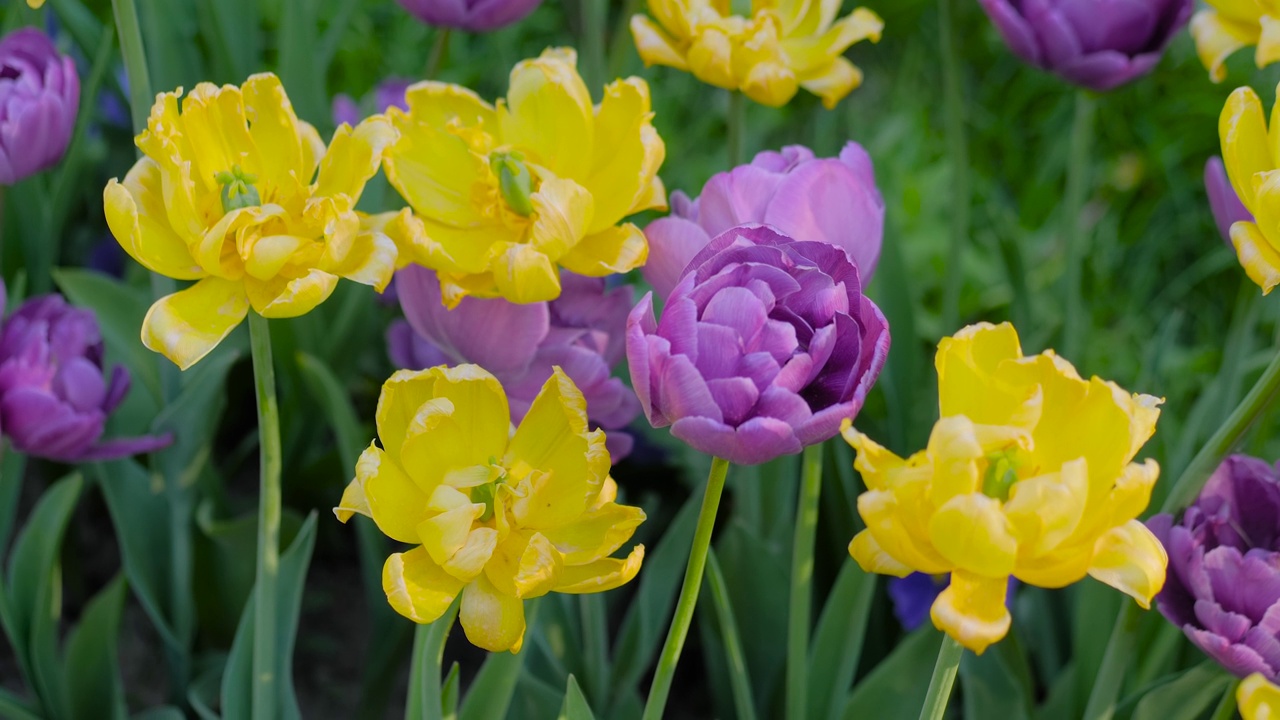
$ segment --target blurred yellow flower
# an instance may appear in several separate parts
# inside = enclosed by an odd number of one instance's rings
[[[646,516],[641,509],[617,504],[603,430],[588,431],[584,396],[561,370],[556,367],[518,428],[511,435],[507,399],[497,379],[476,365],[397,372],[383,386],[375,418],[383,448],[372,445],[365,451],[335,513],[344,523],[356,512],[371,517],[387,536],[415,547],[387,558],[382,581],[391,606],[419,624],[435,621],[461,593],[460,620],[470,642],[492,652],[520,650],[525,629],[523,602],[550,592],[583,593],[604,591],[623,585],[638,573],[644,548],[637,544],[625,559],[608,557],[626,542]]]
[[[647,0],[650,16],[633,15],[630,29],[645,65],[663,65],[690,72],[705,83],[731,90],[739,90],[757,103],[777,107],[788,103],[800,87],[820,97],[828,110],[862,83],[862,72],[841,55],[848,47],[866,38],[878,43],[884,22],[873,12],[861,7],[837,22],[840,0],[752,0],[750,18],[732,13],[730,0]]]
[[[1280,59],[1280,0],[1205,0],[1211,8],[1199,11],[1192,18],[1190,29],[1199,57],[1208,71],[1213,82],[1221,82],[1226,76],[1225,62],[1230,55],[1247,46],[1256,46],[1255,61],[1258,68],[1262,68]]]
[[[1219,127],[1224,165],[1234,190],[1254,218],[1255,222],[1235,222],[1231,229],[1231,238],[1241,264],[1250,278],[1267,294],[1280,282],[1280,124],[1274,114],[1269,132],[1259,96],[1249,87],[1240,87],[1230,95],[1221,114]]]
[[[28,6],[34,9],[38,9],[42,7],[45,1],[46,0],[27,0]]]
[[[111,179],[104,192],[106,220],[117,241],[137,261],[152,271],[180,280],[197,280],[192,286],[155,302],[141,328],[143,343],[185,369],[200,360],[246,317],[250,307],[267,318],[293,317],[309,312],[331,294],[340,276],[382,289],[390,280],[399,253],[393,241],[383,233],[363,228],[355,207],[365,184],[379,169],[383,148],[395,140],[395,129],[378,115],[354,128],[340,126],[327,150],[313,127],[298,120],[279,80],[269,73],[251,76],[242,87],[200,84],[178,104],[183,90],[158,95],[146,128],[135,140],[144,155],[121,182]]]
[[[666,209],[665,190],[656,173],[664,160],[665,146],[652,125],[649,88],[643,80],[634,77],[607,85],[602,102],[593,108],[590,93],[577,72],[574,51],[552,48],[538,58],[522,61],[512,70],[507,98],[492,106],[466,88],[427,80],[407,90],[408,112],[392,107],[387,114],[401,137],[385,154],[386,175],[421,220],[419,247],[412,260],[438,272],[446,304],[453,306],[465,296],[502,297],[517,303],[548,301],[560,295],[559,266],[592,277],[629,271],[645,263],[649,249],[642,231],[632,223],[619,224],[626,216],[651,208]]]
[[[1013,326],[973,325],[942,341],[936,355],[941,415],[925,449],[903,460],[845,424],[843,435],[857,451],[856,465],[868,489],[858,500],[858,509],[867,526],[850,544],[850,552],[866,571],[904,576],[910,572],[951,573],[951,585],[936,599],[931,612],[934,624],[968,648],[980,653],[1007,633],[1011,620],[1004,601],[1010,574],[1025,583],[1052,588],[1075,583],[1087,574],[1130,595],[1145,608],[1163,585],[1167,558],[1159,542],[1136,517],[1146,508],[1159,471],[1155,461],[1130,462],[1154,431],[1161,401],[1151,396],[1131,395],[1099,377],[1084,381],[1070,364],[1050,351],[1024,358]]]
[[[1238,709],[1243,720],[1280,720],[1280,687],[1270,683],[1261,673],[1254,673],[1242,681],[1237,689],[1237,699]]]

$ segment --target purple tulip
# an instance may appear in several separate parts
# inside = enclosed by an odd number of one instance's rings
[[[406,94],[407,89],[415,81],[391,76],[378,84],[373,91],[373,105],[378,113],[384,113],[389,108],[394,106],[404,110],[408,109]],[[334,125],[346,124],[354,127],[366,116],[358,102],[343,92],[333,98],[331,110]]]
[[[103,376],[103,344],[97,322],[91,311],[69,307],[60,295],[48,295],[29,299],[0,327],[0,431],[20,452],[68,463],[110,459],[158,450],[172,442],[170,436],[100,441],[107,416],[121,403],[130,386],[129,372],[116,366],[108,379]]]
[[[607,431],[607,444],[615,463],[629,453],[634,439],[622,431],[640,412],[635,395],[611,371],[622,359],[624,351],[623,333],[633,296],[629,285],[607,290],[603,278],[588,278],[566,272],[561,274],[562,294],[554,301],[520,305],[501,299],[464,298],[452,311],[444,307],[436,273],[413,264],[398,272],[395,280],[407,324],[388,329],[388,347],[393,362],[402,368],[419,369],[444,364],[476,363],[495,375],[505,387],[514,424],[520,422],[555,366],[560,366],[584,394],[590,423]]]
[[[770,224],[787,236],[832,244],[843,249],[859,269],[863,282],[869,282],[879,257],[882,242],[885,210],[884,200],[876,186],[872,162],[862,146],[849,141],[837,158],[816,159],[812,151],[800,145],[784,147],[781,152],[761,152],[749,163],[711,177],[695,201],[678,191],[671,194],[672,215],[650,223],[644,230],[650,244],[650,257],[642,272],[660,299],[668,296],[690,260],[716,236],[735,226],[754,223]]]
[[[1221,157],[1213,156],[1206,162],[1204,177],[1206,191],[1213,216],[1224,241],[1229,246],[1233,245],[1230,235],[1231,226],[1236,222],[1253,222],[1254,218],[1242,202],[1232,186],[1226,173]]]
[[[399,4],[409,12],[427,24],[447,28],[471,32],[491,31],[516,22],[524,18],[540,5],[541,0],[398,0]]]
[[[835,436],[843,419],[855,417],[884,365],[890,343],[887,324],[879,308],[862,294],[858,270],[841,249],[824,242],[795,241],[767,226],[749,225],[730,229],[716,237],[692,259],[666,303],[660,322],[654,319],[652,293],[646,295],[627,318],[626,348],[633,385],[652,426],[672,426],[672,434],[697,450],[740,464],[758,464]]]
[[[11,185],[31,175],[55,165],[63,156],[71,139],[76,120],[80,95],[79,79],[72,58],[59,54],[50,38],[37,29],[28,27],[17,30],[0,39],[0,184]]]
[[[1209,656],[1240,678],[1259,671],[1273,683],[1280,679],[1280,471],[1263,461],[1240,454],[1226,458],[1208,481],[1196,502],[1186,510],[1180,525],[1168,513],[1154,517],[1147,524],[1168,551],[1169,567],[1165,586],[1156,599],[1159,610]]]
[[[889,579],[888,592],[893,605],[893,612],[903,629],[909,633],[930,619],[932,606],[938,595],[950,585],[950,573],[935,575],[924,573],[914,572],[904,577]],[[1009,576],[1006,597],[1006,605],[1012,610],[1015,592],[1019,583],[1017,579]]]
[[[1149,72],[1158,62],[1172,37],[1186,25],[1193,11],[1193,0],[980,0],[982,6],[1013,53],[1030,64],[1058,75],[1076,85],[1096,91],[1111,90]]]

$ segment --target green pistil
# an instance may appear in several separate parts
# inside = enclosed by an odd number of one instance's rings
[[[1007,501],[1011,487],[1018,480],[1012,457],[1007,453],[1001,453],[990,458],[983,485],[983,494],[1001,501]]]
[[[230,212],[240,208],[261,206],[261,201],[259,193],[255,185],[257,176],[245,173],[238,165],[233,165],[232,170],[218,173],[215,177],[216,181],[221,185],[221,200],[224,212]]]
[[[500,191],[504,199],[513,212],[526,217],[532,215],[534,211],[531,199],[533,181],[530,172],[524,163],[522,154],[513,151],[496,153],[490,156],[491,169],[498,179]]]

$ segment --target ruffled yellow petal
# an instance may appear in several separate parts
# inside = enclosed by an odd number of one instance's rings
[[[491,173],[484,158],[474,153],[464,138],[392,108],[389,116],[400,137],[387,151],[384,165],[388,181],[421,217],[463,228],[476,226],[486,221],[473,204],[474,189],[487,183]]]
[[[1244,720],[1280,720],[1280,688],[1270,682],[1260,673],[1253,673],[1242,681],[1238,686],[1236,694],[1239,712]]]
[[[534,400],[511,440],[504,462],[518,478],[534,471],[528,478],[529,494],[514,501],[512,509],[521,526],[543,530],[550,530],[564,525],[581,516],[586,509],[589,497],[597,492],[604,477],[594,478],[588,459],[588,449],[586,405],[582,394],[568,377],[557,366]]]
[[[249,134],[261,154],[262,170],[265,177],[280,186],[289,177],[304,186],[311,183],[311,170],[304,161],[306,151],[296,115],[279,79],[272,73],[260,73],[249,77],[241,88],[249,126]]]
[[[335,517],[342,523],[347,523],[354,514],[358,514],[372,518],[372,512],[369,506],[362,482],[356,477],[346,487],[338,505],[333,510]]]
[[[472,644],[491,652],[520,652],[525,630],[523,603],[519,598],[498,592],[483,573],[463,590],[459,617],[467,638]]]
[[[505,394],[495,378],[475,365],[461,365],[454,368],[436,368],[432,370],[437,379],[432,388],[432,396],[421,404],[407,425],[401,451],[401,461],[419,486],[430,491],[443,482],[450,472],[479,465],[487,465],[504,451],[510,422]]]
[[[636,225],[629,223],[620,226],[610,227],[584,238],[566,254],[559,259],[561,265],[572,272],[591,277],[601,277],[616,273],[624,273],[644,265],[648,258],[649,248],[646,237]]]
[[[843,57],[837,57],[829,64],[800,76],[800,86],[819,97],[826,109],[834,109],[838,102],[862,84],[864,75],[861,70]]]
[[[548,168],[558,176],[585,183],[589,175],[594,139],[593,108],[590,93],[576,70],[576,55],[568,49],[550,49],[538,58],[522,61],[511,72],[510,85],[505,104],[500,103],[496,114],[504,141],[529,152],[533,163]]]
[[[643,509],[609,502],[598,508],[587,512],[568,524],[544,531],[546,537],[564,557],[564,562],[573,565],[582,565],[610,555],[632,537],[636,528],[646,519]]]
[[[526,304],[553,300],[561,295],[559,274],[555,263],[545,254],[528,244],[496,243],[491,247],[493,295],[500,296],[514,303]]]
[[[398,243],[390,236],[379,230],[365,230],[355,237],[346,255],[340,259],[332,256],[325,259],[325,269],[332,273],[353,281],[371,286],[379,292],[383,292],[390,282],[397,267],[403,264],[398,261],[399,249]]]
[[[143,344],[149,349],[162,354],[184,370],[196,363],[207,354],[244,320],[249,310],[249,301],[241,283],[211,277],[203,279],[186,289],[160,299],[152,305],[144,320],[141,335]]]
[[[732,53],[732,41],[727,34],[716,28],[704,28],[692,40],[686,56],[690,71],[701,81],[719,87],[734,90],[738,88],[739,83],[733,72]]]
[[[1012,485],[1008,502],[1004,506],[1004,512],[1015,530],[1019,545],[1019,551],[1025,558],[1036,558],[1050,553],[1074,533],[1083,516],[1088,496],[1088,471],[1085,459],[1078,459],[1062,465],[1061,472],[1020,480]]]
[[[1160,591],[1164,584],[1167,564],[1166,550],[1145,525],[1135,519],[1114,528],[1099,538],[1095,546],[1095,553],[1088,572],[1092,577],[1133,597],[1143,609],[1149,608],[1151,599]]]
[[[378,115],[363,120],[353,131],[344,125],[336,131],[327,151],[321,161],[314,196],[327,197],[341,194],[350,198],[353,204],[359,199],[365,185],[379,169],[385,149],[397,140],[398,134],[385,117]]]
[[[961,571],[952,572],[950,584],[938,596],[931,608],[931,615],[934,625],[965,647],[980,655],[987,647],[1003,638],[1010,628],[1011,618],[1005,603],[1008,581],[1007,577],[995,578],[982,577]]]
[[[592,219],[594,206],[592,194],[573,180],[555,177],[550,177],[543,180],[539,188],[531,197],[535,219],[531,228],[529,244],[533,249],[551,259],[558,259],[575,246],[586,233]]]
[[[443,568],[451,575],[467,582],[471,581],[481,573],[494,555],[498,541],[498,530],[488,527],[478,527],[469,533],[465,543],[443,564]]]
[[[1276,169],[1276,164],[1269,152],[1266,122],[1260,99],[1250,87],[1241,87],[1231,93],[1220,116],[1219,128],[1223,160],[1233,188],[1245,206],[1256,214],[1259,208],[1255,192],[1254,174]]]
[[[638,78],[616,81],[607,86],[602,101],[595,111],[596,142],[588,187],[608,189],[596,197],[593,216],[586,233],[597,233],[616,224],[626,216],[634,212],[633,208],[665,155],[665,146],[650,125],[652,114],[648,84]]]
[[[642,15],[636,15],[631,18],[630,27],[633,39],[641,58],[647,66],[660,65],[672,67],[681,70],[689,70],[685,56],[676,42],[659,26],[647,17]]]
[[[907,502],[901,503],[894,492],[884,490],[864,492],[857,500],[858,511],[867,526],[867,531],[874,537],[876,544],[897,561],[918,571],[933,574],[949,572],[953,566],[929,544],[929,534],[921,528],[909,528],[906,522],[910,520],[916,523],[927,522],[929,518],[921,512],[913,514],[909,508],[920,503],[924,487],[916,489],[899,489],[904,496],[913,490],[915,497],[908,496]]]
[[[421,522],[416,528],[419,541],[437,564],[443,566],[460,550],[467,544],[471,534],[473,522],[485,512],[485,505],[477,503],[469,503],[441,513]],[[469,581],[471,577],[458,577],[464,581]]]
[[[356,468],[356,477],[348,488],[348,493],[358,483],[370,516],[384,534],[400,542],[415,544],[421,543],[418,527],[426,516],[428,497],[404,472],[402,468],[382,450],[372,444],[361,453]],[[353,494],[352,499],[358,503],[360,497]],[[346,505],[347,493],[342,504]]]
[[[1268,294],[1280,281],[1280,254],[1264,235],[1256,224],[1251,222],[1236,222],[1231,229],[1231,239],[1236,251],[1239,262],[1250,279],[1262,289],[1264,294]]]
[[[129,171],[122,184],[112,179],[104,189],[104,208],[108,226],[123,249],[138,262],[150,270],[176,279],[193,280],[204,276],[205,272],[192,257],[185,242],[177,235],[169,224],[164,201],[161,173],[154,161],[144,157]]]
[[[331,295],[337,284],[337,276],[318,269],[310,269],[298,277],[276,276],[265,282],[246,278],[245,289],[254,309],[265,318],[287,318],[301,316],[311,311]]]
[[[383,588],[390,604],[397,612],[419,624],[426,624],[436,620],[447,610],[463,587],[463,583],[447,573],[435,563],[424,549],[417,547],[403,553],[392,554],[383,566]]]
[[[1260,69],[1280,60],[1280,18],[1265,13],[1260,19],[1260,33],[1255,54],[1255,64]]]
[[[849,544],[848,549],[850,554],[865,572],[892,575],[898,577],[905,577],[915,571],[913,568],[897,560],[880,546],[873,535],[865,530],[858,533]]]
[[[399,370],[383,383],[375,413],[377,433],[387,454],[393,459],[398,460],[411,425],[424,405],[434,399],[434,390],[439,371],[434,368],[421,370]]]
[[[496,123],[496,115],[493,107],[469,89],[456,85],[427,80],[412,85],[406,91],[406,101],[409,108],[408,116],[397,108],[390,108],[388,113],[398,129],[404,130],[406,118],[411,115],[419,123],[434,127],[441,127],[454,123],[462,127],[493,127]]]
[[[625,559],[605,558],[581,565],[572,565],[564,567],[559,583],[554,589],[558,592],[570,594],[581,594],[611,590],[630,582],[639,572],[644,556],[644,545],[636,545]]]
[[[964,415],[978,425],[1034,427],[1040,416],[1040,399],[1038,390],[1033,384],[1013,384],[1001,376],[1000,367],[1005,361],[1019,359],[1022,354],[1016,330],[1008,322],[997,325],[979,323],[965,328],[939,343],[935,363],[938,375],[940,416]]]
[[[969,494],[952,498],[934,512],[929,523],[929,536],[934,549],[956,567],[988,577],[1003,577],[1011,574],[1014,568],[1018,547],[1013,526],[1003,513],[1000,501],[980,494]]]
[[[798,90],[799,82],[794,71],[782,63],[770,62],[759,62],[752,65],[740,84],[740,90],[749,98],[756,102],[771,107],[781,107],[791,100]]]
[[[218,87],[210,83],[199,83],[182,101],[181,120],[181,132],[186,138],[195,166],[193,173],[195,180],[211,192],[218,192],[220,186],[214,176],[238,166],[248,173],[256,175],[263,173],[263,163],[249,130],[241,88],[231,85]]]
[[[545,536],[537,532],[523,532],[509,536],[494,555],[493,559],[485,569],[487,577],[500,592],[523,599],[530,599],[542,596],[551,591],[559,581],[564,567],[564,557]]]
[[[1226,78],[1225,64],[1230,55],[1245,47],[1256,43],[1259,36],[1259,30],[1230,20],[1218,13],[1210,10],[1202,10],[1194,14],[1190,24],[1190,32],[1195,42],[1196,50],[1201,62],[1208,71],[1212,82],[1218,83]]]

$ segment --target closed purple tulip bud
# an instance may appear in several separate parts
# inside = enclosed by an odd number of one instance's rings
[[[541,0],[398,0],[399,4],[409,12],[424,22],[436,26],[471,32],[491,31],[522,20],[541,4]]]
[[[1182,630],[1192,642],[1229,671],[1241,677],[1260,671],[1271,683],[1280,680],[1280,472],[1271,464],[1241,454],[1225,459],[1207,482],[1197,501],[1185,511],[1181,524],[1175,524],[1172,515],[1164,514],[1152,518],[1147,524],[1169,553],[1167,582],[1155,602],[1163,615]]]
[[[500,298],[488,299],[466,297],[452,311],[444,307],[436,273],[413,264],[396,273],[399,299],[408,323],[388,330],[388,348],[394,364],[415,370],[442,364],[474,363],[494,374],[506,390],[513,422],[519,424],[556,365],[562,369],[583,392],[591,425],[605,429],[607,444],[615,463],[629,453],[634,440],[622,430],[641,412],[635,396],[620,379],[611,376],[611,370],[623,359],[625,322],[633,300],[630,286],[608,289],[603,278],[588,278],[566,272],[561,275],[562,293],[555,301],[518,305]]]
[[[842,248],[859,269],[863,282],[869,282],[879,257],[883,235],[885,204],[876,186],[872,162],[862,146],[850,141],[836,158],[817,159],[809,148],[789,145],[780,152],[761,152],[749,163],[711,177],[695,201],[676,191],[671,196],[672,215],[650,223],[644,230],[650,245],[650,257],[642,272],[660,299],[667,297],[690,260],[716,236],[733,227],[744,224],[761,223],[771,225],[787,236],[828,243]]]
[[[885,363],[890,341],[886,319],[874,303],[862,295],[858,269],[841,249],[824,242],[796,241],[764,225],[748,225],[730,229],[716,237],[692,259],[666,303],[660,322],[653,315],[652,293],[645,296],[628,317],[626,347],[633,386],[653,427],[671,426],[673,435],[700,451],[740,464],[758,464],[834,437],[844,419],[855,417]]]
[[[0,331],[0,431],[20,452],[68,463],[110,459],[158,450],[172,442],[169,436],[100,441],[107,417],[122,401],[129,388],[129,374],[123,367],[115,367],[108,378],[103,377],[103,346],[96,318],[89,310],[69,307],[59,294],[31,298],[5,320]]]
[[[1231,226],[1237,222],[1253,222],[1254,218],[1242,202],[1230,182],[1225,170],[1221,157],[1213,156],[1205,163],[1204,180],[1211,210],[1223,240],[1229,246],[1233,246],[1231,239]]]
[[[23,28],[0,38],[0,184],[11,185],[31,175],[55,165],[63,156],[71,139],[76,120],[80,95],[79,79],[72,58],[58,53],[52,41],[36,28]]]
[[[979,0],[1012,52],[1028,63],[1056,74],[1075,85],[1097,91],[1111,90],[1149,72],[1158,62],[1171,38],[1187,24],[1193,10],[1194,0]]]

